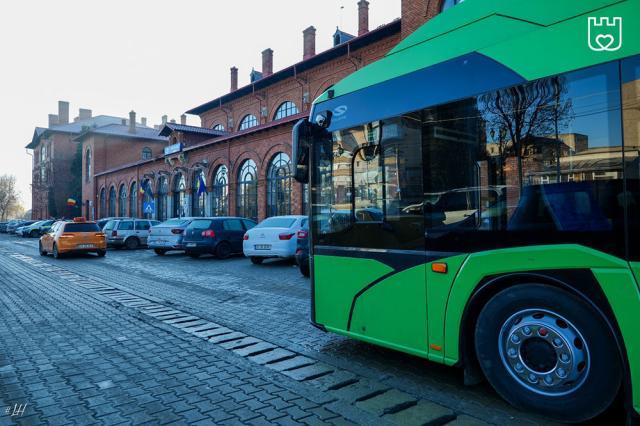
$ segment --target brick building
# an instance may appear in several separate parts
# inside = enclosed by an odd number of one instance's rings
[[[115,214],[144,215],[161,220],[176,216],[235,215],[261,220],[272,215],[304,213],[306,190],[291,179],[291,130],[296,121],[308,115],[313,100],[339,80],[382,57],[402,39],[445,6],[455,4],[461,0],[402,0],[402,18],[372,30],[368,28],[369,1],[361,0],[357,3],[359,14],[358,36],[337,30],[333,37],[333,48],[316,54],[315,28],[311,26],[303,31],[303,49],[301,61],[277,72],[273,71],[273,50],[267,49],[262,52],[262,70],[251,72],[251,84],[238,88],[238,68],[232,67],[230,73],[230,92],[186,112],[200,117],[202,127],[186,126],[184,115],[181,124],[166,123],[158,136],[169,139],[162,153],[154,151],[152,158],[140,158],[136,150],[129,156],[123,152],[112,156],[113,162],[95,158],[92,173],[83,160],[83,176],[93,173],[93,178],[82,187],[85,206],[95,206],[96,217],[107,217]],[[82,138],[83,152],[98,154],[92,138]],[[141,186],[147,190],[134,200],[134,195]],[[102,152],[99,156],[111,156],[110,152]],[[105,144],[107,151],[116,145]],[[199,189],[203,182],[207,192]],[[99,160],[105,167],[97,167]]]

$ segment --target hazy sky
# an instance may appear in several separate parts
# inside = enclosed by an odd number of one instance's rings
[[[35,126],[46,127],[48,113],[57,113],[57,100],[70,101],[70,118],[76,117],[79,107],[92,109],[94,115],[105,114],[125,117],[132,108],[141,117],[147,117],[150,124],[158,124],[164,114],[177,119],[184,111],[229,91],[229,68],[234,65],[239,68],[240,86],[248,84],[251,67],[261,70],[261,51],[267,48],[274,49],[274,72],[302,59],[302,30],[311,24],[317,28],[317,53],[331,47],[331,37],[337,25],[346,32],[357,34],[357,0],[110,0],[11,0],[3,3],[0,18],[0,118],[4,126],[1,144],[0,174],[16,174],[24,206],[30,209],[31,158],[24,148],[30,141]],[[375,28],[400,16],[400,0],[370,0],[370,29]],[[199,125],[199,118],[189,116],[188,123]]]

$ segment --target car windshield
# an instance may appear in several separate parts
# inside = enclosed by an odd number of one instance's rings
[[[197,219],[199,220],[195,220],[189,225],[188,229],[209,229],[212,223],[212,220],[207,220]]]
[[[91,232],[99,232],[100,230],[96,223],[67,223],[64,228],[64,232],[74,233]]]
[[[280,228],[289,228],[295,223],[296,219],[287,217],[274,217],[266,219],[255,227],[258,228],[263,228],[267,227]]]
[[[172,226],[170,227],[177,226],[184,226],[188,224],[190,220],[180,219],[170,219],[160,224],[160,226]]]

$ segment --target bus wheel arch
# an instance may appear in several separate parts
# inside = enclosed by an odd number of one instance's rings
[[[606,325],[616,342],[616,347],[623,373],[622,383],[618,397],[623,397],[625,407],[632,407],[631,378],[626,350],[619,327],[612,310],[594,275],[588,269],[580,270],[539,271],[488,276],[482,279],[475,288],[465,307],[461,321],[459,337],[459,365],[463,367],[465,384],[470,385],[477,384],[486,379],[480,366],[477,356],[474,341],[475,329],[481,310],[495,295],[508,288],[526,284],[537,284],[551,286],[565,291],[577,297],[591,306],[599,315]]]

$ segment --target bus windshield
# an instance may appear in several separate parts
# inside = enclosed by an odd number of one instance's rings
[[[623,165],[618,64],[609,63],[417,111],[379,121],[380,135],[372,135],[371,126],[364,125],[335,131],[328,137],[314,141],[312,177],[314,244],[336,246],[464,252],[527,244],[578,243],[624,256],[624,214]]]

